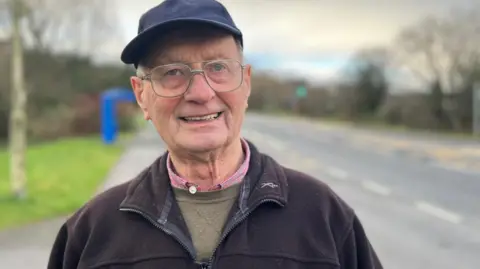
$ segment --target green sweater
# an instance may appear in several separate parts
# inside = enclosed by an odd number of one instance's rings
[[[209,259],[212,255],[215,248],[219,242],[223,227],[233,204],[239,192],[241,184],[236,184],[225,189],[217,191],[207,192],[198,192],[194,194],[189,193],[188,190],[174,188],[174,193],[192,238],[197,254],[197,261],[201,261]]]

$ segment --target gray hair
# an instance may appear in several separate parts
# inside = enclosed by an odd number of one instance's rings
[[[145,66],[141,64],[138,64],[136,71],[136,76],[139,77],[144,77],[148,72],[149,67],[148,69],[146,66]]]

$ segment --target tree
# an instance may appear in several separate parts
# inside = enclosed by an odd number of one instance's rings
[[[80,55],[89,56],[98,49],[101,45],[119,37],[118,29],[116,26],[116,16],[115,9],[111,8],[112,4],[110,0],[85,0],[81,1],[73,0],[29,0],[27,5],[28,15],[26,18],[26,32],[25,37],[33,48],[39,51],[46,52],[72,52]]]
[[[355,54],[350,63],[348,73],[352,87],[352,92],[353,96],[352,101],[354,116],[359,116],[363,115],[372,116],[378,109],[382,103],[388,91],[389,86],[386,75],[388,63],[388,53],[386,49],[382,48],[370,48],[359,51]]]
[[[12,33],[11,44],[12,42],[11,75],[12,84],[11,101],[10,123],[9,132],[9,146],[11,159],[10,172],[10,176],[14,195],[18,198],[26,198],[26,182],[27,180],[25,162],[26,157],[27,141],[27,94],[25,88],[23,58],[23,49],[20,26],[20,21],[23,14],[23,5],[21,0],[11,0]]]
[[[35,89],[35,93],[51,91],[49,86],[38,90],[37,85],[27,84],[28,74],[24,70],[24,52],[26,48],[45,54],[53,54],[57,52],[67,52],[91,57],[92,52],[99,51],[98,47],[110,39],[115,39],[117,32],[113,26],[114,14],[109,6],[109,0],[87,0],[83,1],[67,0],[0,0],[0,29],[7,37],[11,35],[11,58],[10,62],[11,90],[9,121],[9,148],[11,155],[11,167],[10,165],[12,191],[17,198],[24,198],[27,194],[26,186],[27,178],[25,170],[25,155],[27,147],[27,93],[27,89]]]
[[[9,22],[10,22],[9,17],[9,13],[10,13],[8,0],[0,0],[0,29],[5,29],[4,31],[10,27]]]
[[[428,17],[406,28],[398,34],[395,44],[396,61],[399,66],[407,68],[427,89],[430,85],[435,85],[443,94],[438,96],[445,98],[450,95],[460,94],[466,87],[473,71],[480,61],[480,30],[480,7],[467,10],[456,10],[448,17]],[[453,129],[458,131],[462,130],[462,115],[458,112],[466,104],[460,103],[461,99],[451,99],[442,102],[442,113],[447,116]]]

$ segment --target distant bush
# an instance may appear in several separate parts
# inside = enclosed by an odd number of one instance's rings
[[[111,87],[129,87],[129,76],[134,73],[128,67],[95,64],[87,58],[70,55],[57,55],[32,51],[27,51],[25,57],[25,67],[26,83],[28,91],[28,116],[29,136],[34,140],[54,139],[66,136],[76,136],[100,133],[100,110],[99,93]],[[6,138],[8,134],[8,125],[10,98],[10,86],[9,57],[1,57],[0,62],[0,79],[8,82],[0,84],[0,140]],[[119,128],[124,131],[135,128],[135,118],[137,114],[136,104],[122,104],[118,106],[119,120]],[[0,54],[3,47],[0,46]]]

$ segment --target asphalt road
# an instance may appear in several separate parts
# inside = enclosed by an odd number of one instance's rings
[[[386,269],[479,269],[480,260],[480,143],[455,139],[433,138],[387,132],[360,130],[315,122],[253,114],[248,114],[242,131],[245,137],[253,142],[263,151],[287,166],[306,172],[325,182],[355,209],[364,224],[366,230]],[[63,218],[0,233],[0,268],[14,268],[18,269],[45,268],[51,245]],[[152,162],[162,151],[164,146],[151,126],[140,133],[111,172],[101,190],[123,182]]]
[[[354,128],[295,119],[253,114],[249,114],[244,122],[243,135],[252,141],[263,151],[277,159],[282,164],[311,174],[330,185],[335,191],[355,209],[362,220],[375,248],[379,254],[386,268],[393,269],[453,269],[479,269],[480,260],[480,142],[435,137],[431,139],[424,135],[396,134],[390,132],[358,130]]]

